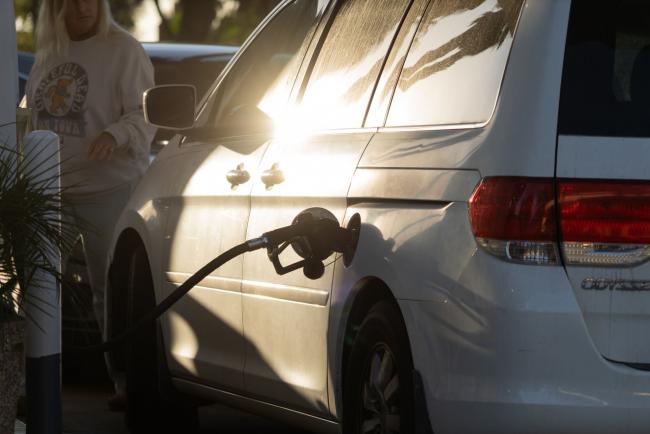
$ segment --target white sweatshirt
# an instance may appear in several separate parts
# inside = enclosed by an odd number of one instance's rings
[[[26,87],[28,105],[33,111],[33,129],[51,130],[61,136],[62,186],[69,193],[90,193],[111,190],[144,174],[149,162],[150,145],[156,130],[145,123],[142,107],[142,93],[154,85],[153,67],[141,44],[125,31],[113,24],[107,37],[97,35],[82,41],[70,41],[69,51],[66,57],[50,56],[43,64],[35,65],[30,74]],[[118,144],[109,161],[92,161],[88,159],[89,146],[102,131],[110,133]]]

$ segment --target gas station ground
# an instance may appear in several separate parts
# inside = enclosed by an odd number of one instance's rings
[[[81,363],[77,360],[67,360],[73,366],[66,369],[66,354],[63,358],[63,384],[62,397],[64,434],[128,434],[123,422],[124,414],[120,412],[113,412],[108,409],[107,400],[112,394],[112,386],[103,367],[103,359],[99,358],[86,359]],[[307,432],[295,429],[284,424],[218,405],[201,407],[199,412],[200,422],[200,434],[245,434],[260,433],[307,434]],[[26,432],[24,424],[19,420],[16,424],[15,434],[22,434]]]
[[[62,403],[63,411],[62,418],[64,434],[128,434],[124,421],[124,413],[110,411],[106,402],[113,393],[112,384],[108,377],[102,353],[82,353],[66,350],[71,347],[81,347],[100,343],[100,335],[92,311],[91,288],[78,288],[74,306],[72,299],[63,295],[62,340],[63,347],[62,358]],[[204,406],[199,409],[200,434],[237,434],[260,433],[307,434],[307,432],[290,427],[281,423],[218,405]],[[25,434],[24,416],[18,416],[15,433]]]

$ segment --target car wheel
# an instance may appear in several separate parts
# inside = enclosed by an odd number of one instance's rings
[[[412,376],[413,366],[407,334],[400,314],[395,306],[388,302],[382,300],[372,308],[362,323],[351,349],[343,394],[344,403],[343,416],[344,430],[345,434],[370,433],[414,433],[414,392]]]
[[[174,401],[169,396],[161,394],[161,385],[168,381],[169,377],[161,350],[159,327],[154,321],[126,345],[126,412],[125,417],[126,425],[132,433],[147,433],[152,432],[161,433],[196,432],[198,428],[198,417],[196,407],[186,402]],[[155,307],[155,297],[149,262],[142,246],[132,254],[129,262],[126,293],[127,297],[127,327],[131,326],[140,318]]]

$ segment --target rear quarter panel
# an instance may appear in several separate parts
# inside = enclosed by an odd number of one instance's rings
[[[524,334],[512,348],[500,347],[494,340],[500,312],[529,308],[530,296],[529,287],[555,285],[555,290],[542,295],[540,309],[578,311],[563,269],[559,267],[515,267],[521,274],[513,278],[512,264],[506,264],[479,250],[471,232],[466,204],[481,177],[502,175],[554,177],[558,110],[565,38],[570,2],[562,0],[544,1],[533,0],[524,5],[500,92],[493,115],[485,124],[422,128],[380,128],[362,156],[349,195],[351,205],[346,214],[347,220],[355,212],[360,213],[363,226],[358,250],[349,269],[337,262],[332,296],[330,338],[331,408],[340,415],[343,340],[347,318],[358,281],[370,276],[379,278],[392,290],[403,311],[410,336],[416,368],[426,372],[430,391],[455,384],[454,376],[477,375],[470,382],[477,387],[483,374],[503,371],[489,352],[513,351],[516,345],[524,345]],[[410,305],[421,302],[433,307],[440,329],[430,333],[423,329]],[[408,191],[396,191],[397,177],[364,189],[365,182],[381,171],[407,177]],[[542,348],[544,339],[527,346],[533,355]],[[456,371],[457,361],[476,359]],[[418,179],[420,171],[428,172],[429,182]],[[494,364],[484,369],[479,364],[487,358]],[[445,183],[440,176],[445,172],[451,176]],[[580,317],[572,317],[580,327],[584,328]],[[496,266],[493,272],[483,268]],[[439,396],[426,396],[431,401]]]

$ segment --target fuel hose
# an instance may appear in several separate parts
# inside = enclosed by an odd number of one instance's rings
[[[211,273],[226,263],[244,253],[253,251],[263,248],[269,249],[269,256],[272,261],[277,261],[277,246],[281,244],[289,245],[290,240],[304,239],[312,257],[316,251],[315,261],[323,259],[333,252],[343,252],[352,239],[350,231],[329,220],[315,220],[307,214],[295,220],[293,224],[264,233],[262,237],[248,240],[224,252],[203,266],[145,315],[141,317],[128,329],[111,339],[95,345],[79,347],[69,347],[74,352],[107,352],[121,345],[126,341],[133,338],[146,326],[157,319],[193,288]],[[290,270],[297,269],[311,262],[301,260],[294,268],[275,267],[281,269]],[[273,259],[271,251],[276,252]]]
[[[140,319],[131,327],[110,340],[94,345],[79,347],[71,347],[70,349],[75,352],[107,352],[121,345],[126,341],[136,336],[141,329],[158,318],[195,286],[212,272],[231,260],[244,253],[259,249],[265,246],[260,239],[254,239],[243,243],[229,249],[212,260],[196,272],[164,299],[153,309]]]

